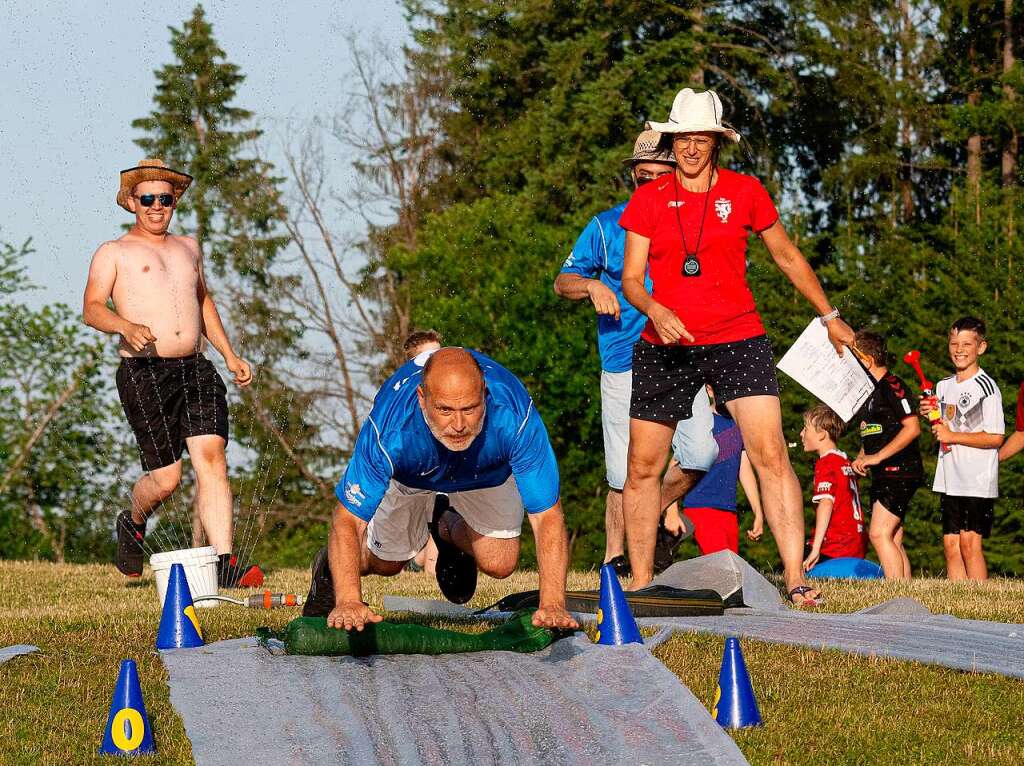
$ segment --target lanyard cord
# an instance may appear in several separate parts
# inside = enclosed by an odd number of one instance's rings
[[[685,260],[692,259],[696,261],[702,237],[710,193],[716,170],[713,165],[706,192],[700,226],[698,232],[698,236],[694,253],[690,253],[686,240],[684,227],[682,227],[679,210],[678,189],[678,180],[675,172],[673,172],[673,187],[677,225],[679,229],[683,245]]]

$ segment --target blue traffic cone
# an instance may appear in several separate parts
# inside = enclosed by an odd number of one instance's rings
[[[100,754],[132,756],[156,752],[151,729],[143,702],[137,667],[134,660],[127,659],[122,661],[111,704]]]
[[[157,649],[187,648],[200,647],[205,645],[182,563],[172,563],[169,580],[157,637],[156,645]]]
[[[634,643],[643,643],[640,633],[613,567],[606,563],[601,569],[601,582],[599,604],[597,615],[598,632],[597,643],[604,645],[620,645]]]
[[[763,723],[738,639],[730,636],[726,641],[712,715],[723,728],[743,728],[761,726]]]

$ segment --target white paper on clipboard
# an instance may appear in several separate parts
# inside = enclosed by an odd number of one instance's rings
[[[850,350],[846,349],[842,357],[838,355],[828,338],[827,328],[815,317],[779,362],[777,367],[831,408],[846,422],[850,421],[874,390],[874,383]]]

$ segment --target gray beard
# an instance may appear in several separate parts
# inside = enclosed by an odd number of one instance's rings
[[[444,435],[443,429],[438,429],[424,413],[424,419],[433,437],[447,449],[454,452],[465,451],[472,445],[476,438],[482,432],[486,418],[486,404],[482,404],[483,412],[479,424],[478,430],[472,436],[464,446],[458,447],[449,446],[448,440],[452,437]]]

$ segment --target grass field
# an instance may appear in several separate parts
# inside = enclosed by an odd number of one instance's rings
[[[766,726],[734,735],[750,764],[893,764],[1024,764],[1024,683],[993,675],[964,673],[912,663],[745,641],[744,651]],[[0,764],[59,764],[63,766],[103,762],[97,755],[120,659],[137,659],[158,753],[141,761],[155,764],[191,764],[190,743],[169,701],[166,673],[153,648],[159,612],[152,578],[128,584],[109,566],[64,566],[0,561],[0,646],[30,642],[43,651],[0,665]],[[965,617],[1024,623],[1024,581],[997,580],[981,585],[955,585],[936,580],[920,580],[904,585],[873,583],[828,584],[829,611],[848,612],[899,595],[918,598],[934,611]],[[717,637],[677,634],[655,652],[706,704],[712,699],[724,641]],[[283,626],[295,611],[258,612],[226,605],[199,612],[207,641],[250,635],[260,625]],[[431,576],[407,573],[393,579],[369,578],[366,598],[379,608],[384,594],[438,598]],[[485,605],[508,593],[535,587],[535,575],[523,574],[501,582],[485,579],[471,605]],[[267,584],[271,589],[306,593],[308,572],[282,569],[271,574]],[[572,574],[569,587],[597,587],[597,574]],[[258,753],[244,756],[256,766]]]

